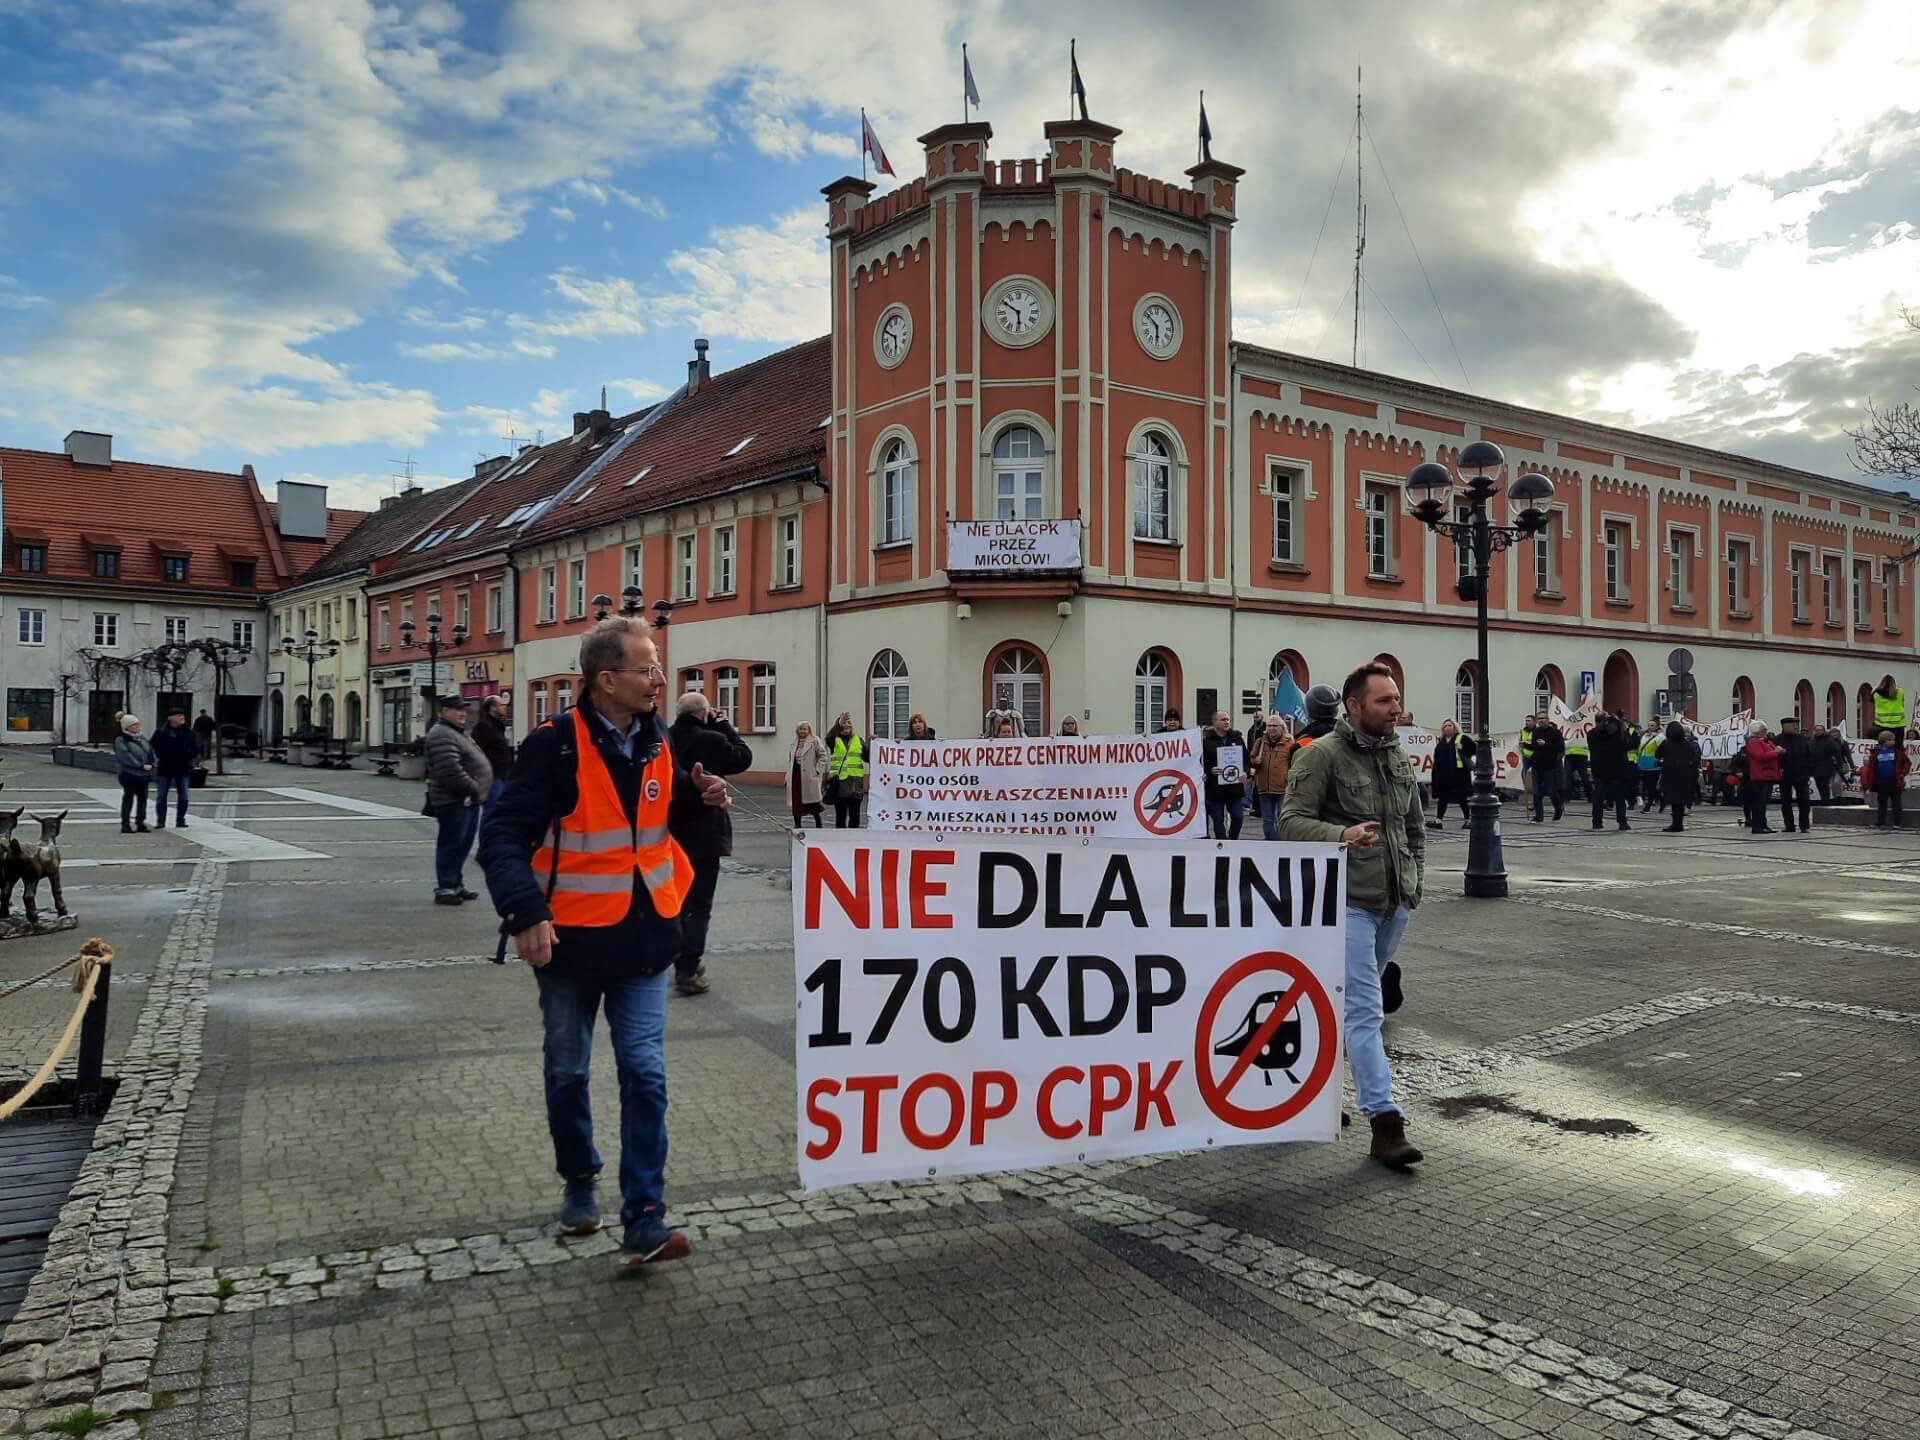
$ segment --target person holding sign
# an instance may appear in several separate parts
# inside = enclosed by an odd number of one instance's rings
[[[1329,738],[1295,754],[1279,828],[1282,841],[1342,843],[1348,850],[1344,1027],[1348,1058],[1361,1108],[1368,1114],[1372,1130],[1371,1157],[1400,1169],[1419,1162],[1423,1154],[1406,1139],[1404,1117],[1392,1096],[1392,1073],[1381,1036],[1383,1009],[1382,980],[1422,893],[1425,837],[1424,814],[1413,769],[1396,732],[1401,702],[1397,683],[1386,665],[1369,661],[1348,674],[1340,695],[1345,712]]]
[[[1206,777],[1206,803],[1213,836],[1217,839],[1238,839],[1241,833],[1247,802],[1245,783],[1246,750],[1244,737],[1231,726],[1231,717],[1224,709],[1215,713],[1211,726],[1202,735],[1203,767]]]
[[[481,842],[481,860],[496,910],[519,958],[534,968],[544,1026],[543,1065],[548,1125],[564,1190],[559,1224],[566,1234],[591,1234],[601,1226],[596,1180],[603,1163],[595,1142],[588,1094],[595,1017],[604,1004],[619,1080],[621,1217],[630,1264],[677,1259],[691,1253],[690,1241],[665,1223],[664,1176],[667,1151],[664,1045],[667,974],[681,948],[680,914],[694,875],[678,839],[707,806],[725,810],[732,802],[725,780],[677,764],[656,708],[665,680],[647,621],[616,616],[587,631],[580,648],[581,702],[536,727],[525,742]]]

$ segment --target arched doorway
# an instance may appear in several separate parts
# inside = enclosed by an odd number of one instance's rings
[[[295,709],[295,727],[296,733],[304,734],[311,729],[312,711],[310,697],[302,695],[296,698]]]
[[[330,694],[325,694],[320,697],[319,712],[319,727],[323,735],[332,738],[334,731],[335,705],[334,697]]]
[[[1457,668],[1454,680],[1452,717],[1461,730],[1469,734],[1477,733],[1477,661],[1467,661]]]
[[[269,704],[269,731],[272,741],[277,744],[283,741],[285,736],[285,704],[283,692],[276,689],[271,694]]]
[[[358,743],[362,737],[362,701],[357,691],[349,691],[346,697],[344,710],[346,724],[345,739]]]
[[[1755,708],[1755,694],[1753,685],[1749,677],[1739,676],[1733,683],[1731,698],[1734,713],[1749,712]]]
[[[910,684],[907,664],[899,653],[890,648],[878,653],[868,668],[870,733],[874,738],[901,739],[907,737],[911,715]]]
[[[1871,738],[1877,734],[1874,728],[1873,686],[1864,681],[1858,688],[1856,699],[1857,705],[1857,728],[1852,738]]]
[[[1815,722],[1815,692],[1811,682],[1803,678],[1795,688],[1795,713],[1803,733],[1809,732]]]
[[[987,708],[1014,711],[1020,715],[1023,734],[1030,736],[1047,735],[1047,674],[1043,658],[1032,647],[1020,642],[1006,642],[994,650],[987,667]]]
[[[1602,682],[1602,702],[1604,710],[1631,718],[1638,714],[1639,704],[1637,667],[1630,654],[1623,650],[1616,650],[1609,655],[1605,663]]]
[[[1830,727],[1844,725],[1846,717],[1846,693],[1843,685],[1838,682],[1832,682],[1828,688],[1826,714],[1826,724]]]
[[[1133,691],[1133,720],[1135,733],[1148,734],[1159,730],[1165,718],[1170,696],[1170,667],[1163,651],[1149,650],[1141,655],[1135,668]]]
[[[1538,670],[1534,679],[1532,705],[1533,712],[1546,719],[1551,712],[1551,703],[1553,699],[1565,700],[1565,685],[1564,676],[1557,666],[1547,665]]]

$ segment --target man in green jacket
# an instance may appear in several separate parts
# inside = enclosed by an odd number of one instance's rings
[[[1360,1106],[1369,1116],[1372,1132],[1371,1156],[1397,1169],[1419,1162],[1423,1154],[1406,1139],[1404,1117],[1392,1097],[1392,1076],[1381,1035],[1383,1009],[1382,980],[1422,892],[1425,834],[1423,809],[1413,769],[1396,733],[1401,704],[1398,686],[1387,666],[1374,661],[1352,670],[1341,689],[1344,715],[1324,740],[1296,753],[1278,829],[1282,841],[1336,842],[1348,847],[1344,1013],[1345,1043]]]

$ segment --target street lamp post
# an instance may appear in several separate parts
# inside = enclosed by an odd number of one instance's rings
[[[224,677],[228,670],[252,654],[252,647],[221,638],[217,625],[208,623],[208,636],[199,642],[197,647],[215,670],[214,742],[215,773],[224,777],[224,723],[220,718],[224,686]]]
[[[306,718],[306,729],[316,728],[315,716],[316,712],[314,693],[316,663],[318,658],[333,658],[341,648],[338,640],[321,641],[317,630],[309,626],[304,632],[300,642],[288,636],[282,643],[282,650],[291,659],[305,659],[308,671],[307,697],[309,706]]]
[[[1493,523],[1488,506],[1499,490],[1498,476],[1505,464],[1504,452],[1492,442],[1478,439],[1461,450],[1456,462],[1471,507],[1467,517],[1451,519],[1444,496],[1454,487],[1454,476],[1445,466],[1427,461],[1409,472],[1405,486],[1417,499],[1413,514],[1428,528],[1472,550],[1471,580],[1476,602],[1478,661],[1475,683],[1477,746],[1472,794],[1469,804],[1469,849],[1464,892],[1468,897],[1499,898],[1509,894],[1499,832],[1499,802],[1495,790],[1490,725],[1488,582],[1492,555],[1545,530],[1551,520],[1542,507],[1555,493],[1551,479],[1536,472],[1521,474],[1507,489],[1509,504],[1521,507],[1512,524]]]
[[[438,655],[444,651],[464,645],[469,637],[465,626],[456,624],[444,641],[441,637],[442,616],[437,611],[430,611],[426,617],[426,637],[423,643],[428,655],[429,682],[420,688],[426,703],[426,722],[431,725],[435,712],[434,700],[438,692]],[[409,647],[415,645],[416,628],[411,620],[405,620],[400,627],[403,644]]]

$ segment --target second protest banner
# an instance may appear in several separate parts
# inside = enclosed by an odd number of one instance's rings
[[[794,839],[799,1177],[807,1188],[859,1181],[966,1174],[1214,1146],[1333,1139],[1338,1135],[1346,877],[1343,851],[1332,845],[1079,840],[796,832]]]
[[[884,831],[961,831],[1014,834],[1124,836],[1158,838],[1205,834],[1200,730],[1144,735],[873,742],[869,828]]]

